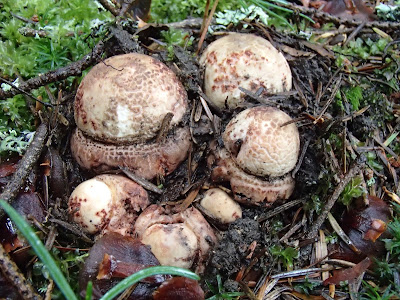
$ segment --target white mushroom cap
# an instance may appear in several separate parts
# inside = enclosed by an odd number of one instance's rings
[[[195,233],[186,225],[182,223],[176,224],[156,224],[146,229],[142,237],[142,243],[150,246],[153,253],[159,261],[161,265],[172,266],[186,268],[190,268],[192,265],[199,247],[198,243],[198,239]]]
[[[231,223],[238,219],[242,217],[242,210],[239,204],[232,199],[227,193],[222,190],[218,188],[214,188],[207,190],[204,194],[200,204],[206,214],[214,218],[223,224]]]
[[[147,192],[139,185],[133,181],[123,176],[105,174],[107,175],[100,175],[83,182],[75,188],[69,199],[69,213],[74,221],[80,225],[85,232],[95,234],[100,232],[103,234],[107,232],[117,232],[123,235],[131,233],[133,229],[133,224],[138,212],[146,207],[150,204],[148,198]]]
[[[285,58],[278,50],[274,48],[270,42],[261,37],[251,34],[245,34],[233,33],[219,39],[210,44],[203,53],[200,59],[200,65],[205,68],[204,75],[204,89],[205,93],[214,104],[222,108],[226,106],[233,108],[243,101],[245,94],[240,91],[239,87],[255,92],[262,86],[269,93],[281,92],[290,90],[292,86],[292,75],[288,64]]]
[[[172,126],[180,122],[187,109],[187,93],[173,71],[156,59],[146,55],[133,53],[110,57],[93,67],[80,83],[75,99],[75,120],[78,127],[87,135],[97,140],[114,143],[133,143],[139,141],[145,141],[155,137],[161,126],[163,120],[167,113],[173,113]]]
[[[298,158],[300,146],[300,141],[298,129],[294,123],[282,126],[281,125],[292,120],[285,112],[275,108],[262,106],[247,109],[235,116],[228,124],[223,134],[224,145],[240,168],[253,175],[264,177],[277,177],[285,174],[292,170],[295,166]]]
[[[112,192],[108,186],[103,182],[97,179],[93,178],[82,183],[73,191],[70,197],[69,211],[72,213],[74,221],[81,225],[87,233],[95,233],[105,226],[107,222],[107,217],[110,213],[112,200]]]

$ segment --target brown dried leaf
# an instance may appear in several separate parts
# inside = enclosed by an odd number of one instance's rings
[[[371,264],[371,261],[368,257],[364,259],[361,262],[350,268],[333,271],[333,276],[325,280],[323,283],[325,286],[330,284],[334,284],[337,285],[341,283],[339,282],[347,281],[350,283],[354,282],[354,280],[358,278],[362,273],[366,271]]]

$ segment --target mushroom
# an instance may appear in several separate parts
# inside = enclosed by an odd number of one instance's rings
[[[229,224],[242,217],[242,210],[239,204],[232,199],[227,193],[222,190],[218,188],[213,188],[208,190],[204,193],[203,197],[200,202],[199,209],[207,216],[218,222],[218,224]]]
[[[132,233],[133,225],[138,213],[150,204],[148,198],[147,192],[139,185],[133,181],[123,176],[119,175],[103,174],[105,175],[99,175],[93,178],[83,182],[75,188],[69,199],[69,213],[74,221],[80,225],[85,232],[92,234],[115,232],[125,235]]]
[[[278,199],[288,199],[293,192],[295,181],[289,173],[295,166],[298,158],[300,143],[299,134],[295,123],[285,124],[291,121],[291,117],[279,109],[263,106],[259,106],[244,110],[237,115],[228,123],[222,136],[225,148],[216,148],[214,152],[217,164],[212,173],[212,179],[217,182],[222,181],[229,181],[234,194],[234,199],[245,204],[262,205],[269,205]]]
[[[263,88],[265,93],[274,93],[288,91],[292,88],[292,76],[288,63],[282,54],[272,46],[272,44],[263,38],[252,34],[246,34],[232,33],[215,41],[208,46],[203,53],[200,59],[200,64],[204,69],[204,90],[210,101],[220,108],[228,107],[233,108],[237,107],[244,100],[245,94],[238,88],[240,87],[255,92],[260,88]]]
[[[74,106],[74,112],[77,128],[71,138],[71,148],[73,156],[82,167],[97,172],[113,169],[123,166],[131,169],[138,175],[150,180],[159,174],[163,176],[172,172],[180,162],[186,158],[190,143],[190,135],[188,127],[179,127],[187,110],[188,105],[186,91],[174,73],[166,66],[156,59],[146,55],[135,53],[130,53],[111,57],[96,65],[83,79],[77,91]],[[156,138],[165,128],[169,133],[164,139]]]
[[[159,260],[161,265],[166,265],[187,268],[193,267],[196,271],[201,273],[204,269],[203,263],[210,249],[217,241],[216,237],[211,227],[197,209],[193,207],[187,209],[181,212],[173,213],[169,207],[163,207],[154,204],[146,208],[140,215],[136,221],[134,227],[134,232],[143,243],[150,246],[152,251],[155,256]]]

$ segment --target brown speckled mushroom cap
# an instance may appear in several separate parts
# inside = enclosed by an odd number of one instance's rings
[[[75,99],[75,120],[79,129],[92,138],[106,142],[117,143],[131,143],[148,140],[155,137],[166,114],[170,112],[174,115],[171,122],[172,126],[180,122],[187,109],[187,93],[173,71],[156,59],[146,55],[133,53],[110,57],[93,67],[89,73],[83,79],[78,89]]]
[[[289,172],[295,167],[298,157],[300,145],[299,133],[297,127],[294,123],[283,126],[280,125],[292,120],[290,116],[278,109],[264,106],[260,106],[247,109],[235,116],[228,124],[223,134],[224,145],[240,168],[253,175],[265,177],[267,176],[274,177],[281,176]]]
[[[232,108],[237,106],[244,98],[244,93],[240,91],[239,87],[255,92],[262,86],[269,93],[281,92],[290,90],[292,86],[292,76],[288,63],[282,54],[268,41],[261,37],[251,34],[243,34],[233,33],[219,39],[210,44],[203,53],[200,59],[200,65],[205,68],[204,73],[204,89],[205,93],[214,104],[222,108],[226,105]]]

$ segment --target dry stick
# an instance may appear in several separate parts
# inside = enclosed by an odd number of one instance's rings
[[[23,274],[19,271],[18,266],[11,259],[8,254],[3,247],[0,242],[0,269],[6,278],[12,283],[14,287],[18,289],[18,293],[20,294],[23,299],[42,299],[42,297],[38,295],[30,283],[26,279]]]
[[[19,161],[17,169],[12,178],[3,191],[0,195],[0,199],[4,200],[9,203],[12,202],[24,184],[26,179],[39,158],[43,148],[48,132],[47,123],[42,123],[37,129],[34,137],[25,154],[21,160]],[[4,216],[4,211],[0,209],[0,217]]]
[[[361,31],[365,26],[366,24],[365,20],[364,22],[359,25],[358,26],[349,36],[346,40],[344,44],[343,43],[343,47],[347,46],[349,42],[355,38]]]
[[[119,14],[119,9],[118,9],[107,0],[99,0],[100,4],[107,10],[111,12],[111,14],[113,14],[116,18]]]
[[[321,213],[311,227],[306,237],[307,239],[311,239],[316,237],[320,228],[324,222],[333,206],[346,186],[355,175],[357,175],[360,170],[364,164],[364,162],[356,162],[349,170],[342,180],[340,181],[335,190],[326,203]]]
[[[209,15],[204,27],[199,41],[198,48],[196,52],[196,54],[199,54],[203,43],[209,26],[211,22],[216,9],[218,4],[219,0],[215,0],[214,4]]]
[[[92,65],[100,60],[104,48],[104,44],[101,40],[93,49],[92,52],[86,55],[81,59],[65,67],[60,68],[46,73],[37,77],[28,80],[24,82],[19,85],[18,90],[13,88],[8,91],[0,90],[0,99],[4,99],[9,98],[21,93],[21,89],[26,92],[57,81],[63,80],[71,76],[78,76],[82,74],[82,71],[86,69]]]

